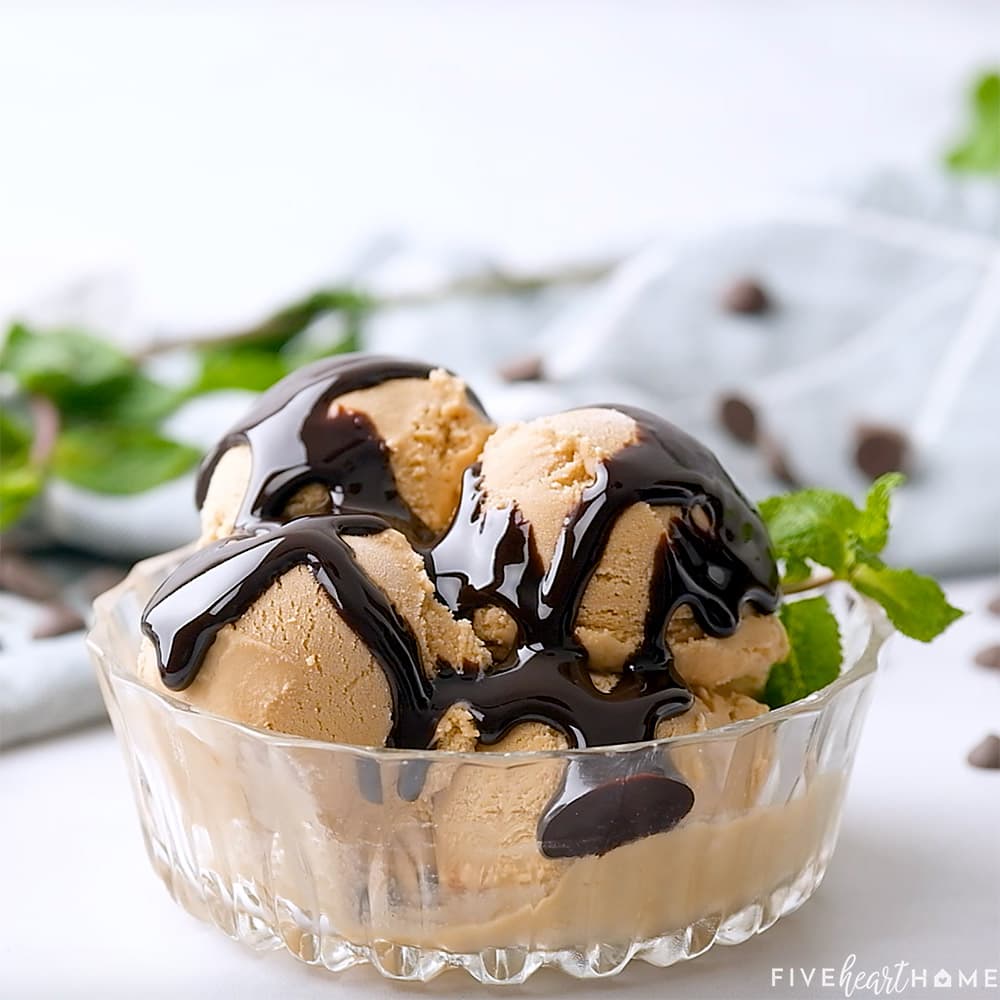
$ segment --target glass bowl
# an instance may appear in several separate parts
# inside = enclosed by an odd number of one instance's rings
[[[739,944],[799,907],[819,886],[835,847],[843,799],[880,649],[890,631],[880,611],[845,589],[831,594],[844,636],[845,669],[837,681],[811,697],[763,716],[702,733],[614,748],[507,754],[373,749],[331,744],[258,730],[194,709],[136,678],[140,614],[150,594],[184,553],[172,553],[139,564],[124,582],[96,601],[96,623],[88,638],[111,719],[123,750],[151,864],[176,900],[189,911],[256,949],[286,948],[298,959],[336,971],[367,962],[392,979],[427,981],[447,968],[459,968],[488,984],[520,983],[546,965],[580,978],[614,975],[635,957],[662,967],[700,954],[716,943]],[[694,807],[675,827],[593,857],[543,857],[536,836],[538,818],[568,769],[607,777],[678,773],[694,793]]]

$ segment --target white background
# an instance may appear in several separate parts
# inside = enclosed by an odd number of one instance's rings
[[[777,0],[671,3],[559,2],[157,3],[52,3],[37,0],[0,8],[0,305],[22,302],[49,276],[77,279],[82,265],[123,264],[139,272],[154,316],[169,325],[205,324],[248,313],[334,269],[360,241],[386,229],[493,249],[516,260],[583,254],[659,232],[680,216],[743,199],[755,189],[824,188],[881,166],[933,167],[962,120],[962,92],[974,70],[1000,60],[1000,5],[990,0],[787,2]]]
[[[735,202],[760,188],[823,188],[883,166],[930,167],[960,122],[960,90],[976,67],[1000,60],[1000,5],[992,2],[733,2],[722,3],[88,4],[0,6],[0,308],[23,302],[89,270],[121,266],[140,278],[149,311],[167,327],[210,325],[248,314],[334,270],[362,239],[385,229],[491,249],[519,262],[593,252],[638,240],[683,216]],[[969,653],[989,637],[1000,642],[1000,622],[979,613],[929,651],[900,643],[879,688],[849,799],[841,849],[816,900],[758,940],[667,972],[637,967],[615,982],[586,986],[539,974],[524,991],[531,996],[715,997],[804,996],[807,989],[769,990],[771,966],[839,965],[851,951],[865,969],[905,960],[923,967],[997,965],[1000,957],[1000,774],[969,769],[963,755],[988,728],[1000,728],[997,678],[970,665]],[[98,730],[0,756],[0,997],[395,997],[423,995],[359,971],[333,980],[278,955],[257,959],[176,910],[146,868],[119,758],[109,732]],[[427,994],[486,995],[462,978],[444,978]],[[957,591],[978,608],[992,589]]]

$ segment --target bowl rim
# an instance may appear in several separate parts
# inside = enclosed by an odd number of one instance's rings
[[[270,746],[333,753],[344,752],[388,763],[415,760],[462,762],[489,765],[536,762],[541,760],[616,755],[668,747],[679,748],[737,739],[796,716],[822,712],[841,692],[876,672],[887,640],[895,633],[881,607],[843,582],[832,583],[822,591],[849,594],[863,613],[869,632],[855,662],[831,683],[804,698],[757,716],[700,732],[615,745],[550,750],[484,751],[463,751],[360,746],[271,731],[243,723],[192,705],[148,684],[106,652],[101,635],[110,625],[111,609],[134,587],[136,578],[163,572],[197,547],[193,543],[136,563],[122,581],[94,599],[94,622],[84,638],[96,667],[106,678],[141,690],[144,696],[158,702],[169,714],[200,718]],[[795,594],[796,600],[821,593],[819,589]]]

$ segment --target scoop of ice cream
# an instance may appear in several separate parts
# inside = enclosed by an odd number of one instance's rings
[[[405,505],[431,530],[440,531],[448,524],[458,502],[463,471],[476,460],[492,426],[470,397],[462,379],[436,368],[425,377],[397,377],[332,397],[326,410],[331,420],[342,414],[357,414],[368,420],[387,451],[395,485]],[[253,457],[248,444],[235,442],[220,455],[211,472],[201,507],[202,545],[232,533],[251,478]],[[287,517],[329,512],[334,507],[328,487],[315,483],[302,486],[287,502],[283,515]],[[289,449],[293,447],[297,427],[287,427]]]
[[[693,819],[724,811],[735,813],[750,807],[755,803],[775,762],[773,732],[766,728],[745,732],[736,739],[687,746],[682,743],[669,749],[671,764],[694,791]],[[659,722],[656,734],[660,739],[702,733],[738,722],[754,719],[767,712],[767,706],[737,691],[693,687],[694,703],[687,713]]]
[[[539,817],[558,786],[565,766],[557,759],[544,759],[512,769],[460,768],[436,801],[436,857],[440,881],[452,889],[483,891],[507,885],[545,885],[564,867],[564,863],[544,857],[538,849],[537,832]],[[531,721],[517,726],[497,744],[487,749],[499,752],[562,750],[569,744],[563,735],[542,724]],[[452,720],[439,744],[443,749],[468,750],[476,748],[475,732],[457,711],[452,713]],[[502,824],[490,819],[503,816]]]
[[[634,418],[612,409],[590,408],[500,427],[487,441],[482,454],[482,502],[496,508],[513,507],[530,526],[537,552],[545,570],[551,566],[567,518],[579,505],[586,490],[594,485],[599,465],[636,441],[637,427]],[[680,513],[677,507],[635,503],[617,519],[581,601],[575,624],[575,638],[588,652],[588,667],[595,671],[619,672],[643,642],[658,547],[670,539],[671,523]],[[787,639],[780,621],[773,615],[758,615],[748,608],[736,633],[723,638],[705,635],[686,606],[679,608],[668,625],[668,641],[680,676],[691,685],[714,686],[748,678],[747,690],[761,690],[770,666],[787,655]],[[516,630],[509,614],[497,607],[479,610],[474,619],[477,632],[499,654],[512,647]],[[707,516],[696,509],[692,516],[697,519]]]
[[[689,608],[681,607],[673,616],[667,628],[667,642],[673,654],[677,671],[688,686],[712,689],[727,686],[744,694],[758,695],[762,692],[771,667],[785,658],[789,650],[788,637],[777,615],[760,615],[752,609],[745,609],[739,628],[732,636],[719,638],[706,634],[694,620]]]
[[[339,613],[309,567],[300,564],[283,573],[237,620],[218,631],[193,682],[175,695],[203,709],[258,728],[329,741],[374,746],[384,745],[392,724],[392,697],[383,665]],[[385,592],[416,638],[425,670],[430,674],[440,663],[481,668],[490,662],[489,653],[466,621],[457,620],[437,601],[422,561],[399,531],[386,530],[377,534],[345,537],[360,568]],[[159,667],[153,647],[147,639],[140,656],[139,673],[148,683],[159,685]]]

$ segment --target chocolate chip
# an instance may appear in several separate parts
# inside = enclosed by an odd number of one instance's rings
[[[804,484],[800,477],[795,474],[789,462],[787,451],[776,438],[770,435],[764,435],[759,441],[760,450],[766,461],[771,474],[785,486],[791,489],[801,489]]]
[[[17,555],[7,553],[0,557],[0,588],[33,601],[50,601],[59,595],[59,586],[50,576],[27,559]]]
[[[909,457],[909,440],[903,432],[891,426],[863,424],[855,430],[855,450],[854,459],[857,466],[869,479],[873,480],[886,473],[896,471],[906,471]]]
[[[86,625],[83,619],[73,608],[60,602],[52,602],[44,606],[43,612],[32,632],[32,638],[37,639],[52,638],[80,630]]]
[[[991,733],[982,739],[969,753],[967,757],[968,763],[974,767],[986,769],[1000,769],[1000,736]]]
[[[987,668],[996,669],[1000,669],[1000,645],[992,645],[981,650],[974,656],[974,662],[978,665]]]
[[[987,605],[987,610],[994,615],[1000,617],[1000,595],[996,595]]]
[[[544,379],[543,359],[538,355],[531,354],[515,358],[498,367],[498,373],[502,379],[508,382],[539,381]]]
[[[769,310],[772,303],[766,290],[757,279],[747,277],[734,282],[724,291],[721,302],[724,309],[733,313],[747,315],[759,315]]]
[[[727,431],[737,440],[743,443],[752,444],[757,440],[758,424],[756,413],[750,403],[737,395],[722,397],[719,402],[718,413],[718,418]]]

